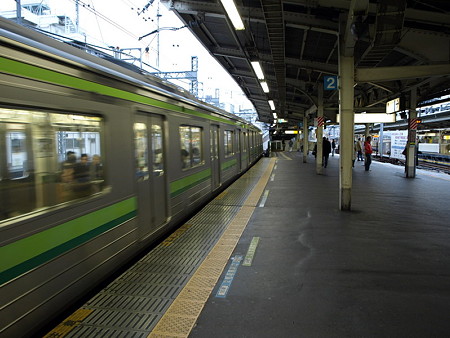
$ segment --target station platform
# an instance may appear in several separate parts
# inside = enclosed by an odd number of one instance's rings
[[[310,155],[304,164],[300,152],[276,152],[269,158],[264,158],[174,233],[47,335],[53,337],[337,337],[450,337],[450,210],[449,206],[450,176],[419,170],[415,179],[404,178],[404,168],[374,161],[369,172],[364,171],[363,162],[356,162],[353,171],[352,212],[339,211],[339,156],[330,157],[328,166],[321,175],[316,175],[314,158]]]

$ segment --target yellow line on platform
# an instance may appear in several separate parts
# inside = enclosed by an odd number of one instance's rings
[[[66,336],[71,331],[78,325],[94,311],[93,309],[79,309],[72,314],[67,318],[64,321],[43,337],[44,338],[53,338],[58,337],[58,338]]]
[[[292,158],[291,158],[282,152],[280,152],[280,154],[283,158],[288,160],[292,160]]]
[[[421,170],[420,175],[424,175],[430,177],[443,180],[450,181],[450,178],[449,178],[442,176],[435,175],[422,171]]]
[[[244,204],[228,225],[221,237],[183,289],[170,306],[148,337],[154,338],[159,337],[188,337],[210,295],[228,262],[230,257],[253,213],[269,179],[275,163],[275,159],[270,159],[267,167],[260,179],[245,201]]]

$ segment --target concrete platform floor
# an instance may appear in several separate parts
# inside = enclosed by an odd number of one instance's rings
[[[450,176],[418,170],[416,179],[404,179],[403,167],[373,162],[370,172],[365,172],[361,162],[356,162],[353,171],[352,212],[343,212],[338,209],[339,189],[339,156],[331,157],[323,175],[316,175],[314,159],[311,155],[306,163],[302,162],[301,153],[295,152],[279,154],[272,178],[266,187],[269,191],[265,203],[255,211],[233,254],[245,255],[254,236],[260,238],[251,266],[239,266],[226,298],[215,297],[225,274],[225,269],[189,337],[450,337]]]

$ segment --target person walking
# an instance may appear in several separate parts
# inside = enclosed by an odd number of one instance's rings
[[[323,137],[323,144],[322,148],[323,152],[323,167],[326,168],[328,163],[329,154],[330,154],[332,148],[331,144],[327,138],[325,137]]]
[[[289,147],[289,152],[292,152],[293,147],[293,143],[292,139],[288,141],[290,142],[288,143]]]
[[[333,138],[331,145],[331,151],[332,157],[334,157],[336,145],[335,141]]]
[[[372,152],[373,152],[371,144],[371,140],[372,140],[371,136],[367,136],[366,139],[366,141],[364,143],[365,161],[365,171],[369,171],[372,160]]]

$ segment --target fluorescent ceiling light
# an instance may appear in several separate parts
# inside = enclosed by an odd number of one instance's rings
[[[273,113],[273,118],[276,119],[277,119],[277,114],[275,113]]]
[[[265,93],[269,93],[269,89],[268,85],[266,81],[261,81],[260,83],[262,88],[264,92]]]
[[[271,109],[271,110],[275,110],[275,106],[273,100],[269,100],[268,102]]]
[[[243,30],[245,29],[244,25],[233,0],[221,0],[221,2],[227,13],[227,14],[236,30]]]
[[[264,74],[263,72],[260,64],[259,61],[252,61],[251,64],[259,80],[264,80]]]
[[[354,116],[354,124],[376,123],[391,123],[396,122],[396,114],[374,113],[355,113]],[[337,122],[340,123],[340,114],[337,114]]]

